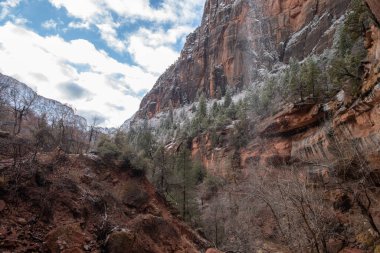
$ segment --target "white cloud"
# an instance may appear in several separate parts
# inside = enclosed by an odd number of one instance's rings
[[[182,38],[193,31],[193,28],[189,26],[177,26],[177,27],[170,29],[166,31],[162,29],[158,29],[155,31],[144,28],[139,29],[139,31],[133,35],[133,36],[142,38],[145,42],[145,44],[150,46],[153,47],[166,46],[176,44],[180,38]]]
[[[20,2],[20,0],[7,0],[0,2],[0,20],[5,18],[10,13],[12,8],[14,8],[18,6]]]
[[[142,37],[132,36],[130,39],[128,50],[138,64],[148,71],[155,74],[159,74],[164,72],[166,68],[175,62],[178,57],[178,53],[169,47],[161,46],[155,48],[148,45],[146,43]]]
[[[91,26],[89,22],[70,22],[68,25],[69,28],[78,29],[90,29],[90,25]]]
[[[57,8],[61,8],[62,7],[66,9],[71,16],[79,18],[85,20],[89,20],[101,13],[102,13],[102,9],[100,4],[100,1],[84,0],[76,1],[78,0],[49,0],[51,4]]]
[[[15,24],[22,26],[26,25],[29,21],[27,19],[20,17],[14,17],[13,15],[12,19]]]
[[[93,44],[88,41],[80,39],[78,40],[66,41],[57,36],[43,37],[21,26],[9,22],[0,27],[0,59],[7,64],[2,64],[1,68],[4,74],[17,77],[23,82],[37,88],[37,90],[41,95],[71,104],[79,111],[93,110],[108,118],[104,125],[117,126],[137,111],[140,102],[139,98],[128,95],[128,90],[138,93],[141,89],[150,89],[158,76],[144,72],[141,68],[121,63],[110,57],[103,51],[97,50]],[[77,89],[84,89],[91,93],[91,100],[85,97],[72,100],[62,93],[62,84],[74,84]],[[110,110],[109,103],[123,107],[125,110]],[[117,76],[117,86],[113,85],[110,81],[110,76]],[[77,66],[87,66],[81,72]]]
[[[124,0],[83,0],[79,1],[69,0],[48,0],[57,8],[65,8],[70,16],[81,19],[84,25],[81,26],[79,22],[68,24],[72,28],[87,28],[91,25],[95,25],[98,29],[102,38],[107,44],[111,48],[117,52],[125,52],[126,48],[126,44],[124,40],[119,38],[117,29],[120,25],[113,20],[111,13],[116,13],[118,17],[123,23],[134,22],[140,20],[149,21],[157,23],[169,23],[182,28],[186,28],[186,31],[190,31],[189,27],[193,28],[194,20],[200,19],[203,5],[206,0],[190,0],[186,1],[170,0],[164,0],[159,8],[154,8],[150,5],[149,0],[128,1]],[[178,33],[166,33],[166,35],[175,36],[181,36],[182,32]],[[173,32],[179,32],[179,30],[173,29]]]
[[[117,13],[118,15],[134,19],[147,20],[158,22],[166,22],[185,23],[190,22],[199,17],[198,15],[201,14],[201,10],[205,1],[203,0],[182,1],[174,0],[164,0],[159,8],[154,8],[149,4],[149,0],[130,1],[120,0],[102,0],[104,1],[103,5],[107,6],[111,10]]]
[[[136,63],[148,71],[157,74],[162,73],[172,64],[177,60],[179,53],[173,49],[173,45],[177,43],[178,39],[191,32],[193,28],[186,26],[179,26],[179,27],[171,29],[166,32],[161,29],[154,31],[142,28],[137,32],[135,34],[129,35],[128,46],[128,51],[132,56]]]
[[[167,4],[163,4],[163,7],[159,9],[152,8],[149,4],[149,0],[132,1],[114,0],[104,0],[104,4],[111,10],[117,13],[118,15],[135,19],[140,19],[160,22],[167,21],[175,19],[175,14],[173,8]]]
[[[107,22],[104,22],[106,23],[96,25],[100,32],[101,37],[107,44],[108,45],[116,51],[119,52],[125,52],[126,48],[125,43],[122,41],[118,39],[117,28],[120,25],[115,23],[111,21]]]
[[[50,19],[46,21],[41,24],[41,25],[44,29],[51,30],[51,29],[54,30],[57,28],[58,23],[52,19]]]

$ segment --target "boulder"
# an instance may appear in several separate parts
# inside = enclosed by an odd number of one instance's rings
[[[124,253],[125,249],[129,249],[129,252],[134,253],[132,252],[137,252],[135,248],[134,249],[134,244],[136,240],[136,235],[132,232],[128,230],[121,230],[123,231],[118,231],[114,232],[107,238],[106,247],[108,253]],[[146,252],[142,249],[141,248],[142,252]]]
[[[124,193],[123,199],[123,203],[129,207],[134,208],[140,208],[144,206],[148,203],[149,199],[149,196],[145,190],[143,189],[137,184],[133,182],[130,182],[127,186]]]
[[[52,253],[83,253],[83,247],[85,244],[85,234],[83,233],[79,223],[71,224],[65,226],[59,227],[49,232],[46,237],[45,242],[47,249]]]

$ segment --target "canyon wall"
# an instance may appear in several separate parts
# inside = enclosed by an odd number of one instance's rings
[[[366,74],[363,82],[361,96],[357,97],[352,97],[342,91],[327,103],[310,103],[290,104],[275,115],[261,120],[254,129],[250,129],[254,137],[245,148],[240,150],[240,167],[243,171],[254,166],[259,166],[292,164],[294,162],[304,162],[320,168],[327,165],[331,169],[335,162],[339,162],[346,157],[354,157],[356,153],[361,155],[374,172],[380,172],[379,162],[380,129],[380,30],[375,24],[366,34],[365,42],[368,52],[367,58],[363,62]],[[223,133],[218,133],[224,143],[218,148],[211,147],[209,138],[206,134],[196,138],[193,144],[193,157],[200,157],[209,171],[224,177],[228,176],[231,165],[230,161],[235,151],[228,142],[229,131],[225,129]]]
[[[319,54],[332,45],[335,26],[345,12],[350,2],[349,0],[250,0],[208,0],[205,5],[204,15],[200,27],[188,36],[184,47],[179,58],[158,80],[151,91],[143,98],[136,118],[149,118],[166,109],[172,104],[174,109],[195,101],[197,96],[201,92],[210,98],[221,98],[225,93],[227,88],[238,89],[261,80],[263,74],[273,69],[280,62],[287,62],[292,56],[301,59],[313,53]]]
[[[320,54],[325,50],[331,48],[337,26],[342,23],[350,1],[346,0],[331,1],[327,0],[272,0],[268,1],[256,0],[251,1],[207,0],[201,25],[195,32],[189,35],[180,57],[159,79],[152,90],[143,99],[137,118],[151,117],[168,108],[171,103],[176,108],[195,101],[199,91],[203,92],[210,98],[220,98],[228,87],[239,88],[260,80],[261,74],[275,69],[283,63],[287,63],[292,56],[300,60],[311,54]],[[379,145],[379,79],[380,39],[379,28],[375,25],[365,34],[365,43],[369,54],[363,63],[365,70],[365,78],[362,88],[362,96],[355,100],[341,91],[331,102],[324,104],[293,104],[271,117],[262,120],[255,128],[250,130],[255,136],[244,149],[240,150],[240,164],[242,168],[248,168],[250,164],[285,164],[294,161],[305,161],[319,163],[332,162],[335,157],[336,142],[354,145],[370,160]],[[193,157],[200,157],[208,171],[224,176],[228,176],[232,158],[237,152],[228,142],[230,128],[226,128],[218,133],[221,144],[216,148],[211,145],[210,136],[203,134],[193,139],[192,150]],[[368,0],[367,3],[375,17],[379,14],[377,1]]]

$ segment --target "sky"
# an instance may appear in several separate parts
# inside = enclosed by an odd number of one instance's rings
[[[187,36],[200,24],[205,0],[0,0],[0,73],[11,76],[33,88],[40,95],[56,100],[74,107],[77,113],[90,121],[96,116],[100,121],[101,126],[118,127],[138,110],[141,99],[153,86],[158,77],[177,59]]]

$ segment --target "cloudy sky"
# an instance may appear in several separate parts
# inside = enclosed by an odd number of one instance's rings
[[[104,119],[102,126],[118,126],[137,111],[141,98],[154,84],[159,75],[178,58],[186,36],[199,25],[205,0],[0,0],[0,73],[11,76],[29,85],[41,95],[72,105],[80,115],[90,118],[95,115]]]

